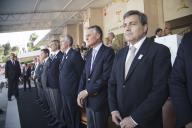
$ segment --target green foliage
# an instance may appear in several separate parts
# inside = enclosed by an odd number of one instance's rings
[[[11,47],[9,42],[5,44],[4,43],[1,47],[0,45],[0,62],[1,62],[5,63],[9,58],[10,53],[12,52],[16,54],[19,52],[19,48],[16,46]]]
[[[16,52],[20,50],[19,49],[17,46],[13,46],[11,49],[12,52]]]
[[[33,32],[30,36],[28,44],[27,42],[28,51],[35,51],[41,49],[37,46],[34,46],[34,42],[38,37],[39,36],[34,33]]]
[[[4,47],[0,46],[0,55],[4,55]]]
[[[4,49],[4,55],[8,55],[11,48],[9,41],[8,43],[2,45],[2,46]]]
[[[30,36],[29,40],[32,42],[34,42],[38,37],[39,36],[35,33],[32,33]]]

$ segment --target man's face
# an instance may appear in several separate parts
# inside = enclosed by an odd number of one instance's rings
[[[111,40],[112,42],[113,38],[112,34],[108,34],[108,38],[110,42]]]
[[[58,47],[56,43],[55,42],[51,42],[50,46],[51,50],[51,51],[55,52],[54,51],[58,50]]]
[[[164,34],[167,35],[171,34],[171,32],[170,28],[168,28],[166,27],[164,31]]]
[[[160,30],[157,34],[158,37],[161,37],[163,33],[162,34],[162,30]]]
[[[48,54],[44,53],[46,52],[41,51],[40,57],[42,61],[43,60],[47,57],[48,57]]]
[[[98,43],[99,37],[100,39],[100,35],[97,33],[96,33],[94,29],[88,29],[87,32],[86,36],[87,44],[88,47],[91,47]]]
[[[124,35],[126,42],[130,42],[130,43],[134,44],[138,41],[143,37],[144,37],[144,36],[147,31],[147,25],[142,25],[139,19],[139,16],[135,15],[131,15],[131,16],[125,18],[124,21]]]
[[[62,52],[63,50],[63,52],[68,48],[68,44],[65,40],[64,38],[60,38],[60,48]]]

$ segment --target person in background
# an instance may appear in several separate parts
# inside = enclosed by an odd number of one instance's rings
[[[164,36],[167,36],[172,35],[172,32],[170,27],[165,27],[164,32]]]
[[[8,80],[8,100],[11,101],[11,96],[14,95],[15,95],[15,96],[18,100],[19,96],[18,85],[20,74],[21,76],[21,70],[19,62],[16,60],[15,59],[15,55],[16,54],[12,53],[10,55],[10,60],[7,61],[5,67],[5,78],[9,79]]]
[[[109,32],[111,33],[108,33],[108,41],[107,46],[112,48],[115,52],[115,53],[119,51],[122,47],[123,48],[123,46],[121,46],[121,44],[117,38],[116,38],[114,33],[113,32]]]
[[[173,106],[176,112],[176,122],[177,128],[192,128],[192,80],[192,50],[191,52],[192,44],[192,32],[190,32],[185,34],[182,40],[177,53],[176,59],[174,63],[171,75],[170,82],[170,93],[173,104]]]
[[[154,39],[162,36],[163,34],[163,30],[161,28],[157,28],[155,32],[155,35],[150,38],[154,41]]]
[[[26,82],[28,84],[29,88],[30,91],[31,89],[31,81],[30,83],[31,75],[31,68],[29,64],[25,63],[25,65],[23,69],[22,73],[24,84],[24,91],[26,91]]]

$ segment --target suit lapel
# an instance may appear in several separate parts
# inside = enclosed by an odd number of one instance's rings
[[[147,51],[148,51],[149,45],[150,44],[148,39],[145,39],[145,40],[141,46],[134,59],[132,63],[126,78],[125,80],[129,80],[128,79],[131,75],[132,74],[136,67],[141,61],[145,56]]]
[[[92,70],[90,74],[91,76],[94,71],[96,64],[96,62],[97,64],[100,59],[104,50],[104,45],[102,44],[101,48],[99,50],[93,63]],[[89,70],[90,70],[90,69],[89,68]]]
[[[60,69],[61,70],[64,65],[70,57],[73,51],[73,49],[71,47],[66,56],[61,62],[59,67]]]
[[[129,49],[129,48],[127,45],[126,48],[125,48],[122,56],[122,60],[120,62],[121,67],[120,65],[119,68],[122,75],[121,77],[123,82],[125,79],[125,63],[126,59]]]

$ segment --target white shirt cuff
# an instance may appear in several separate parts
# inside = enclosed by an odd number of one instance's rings
[[[134,121],[132,117],[130,115],[130,118],[137,127],[138,123]]]

